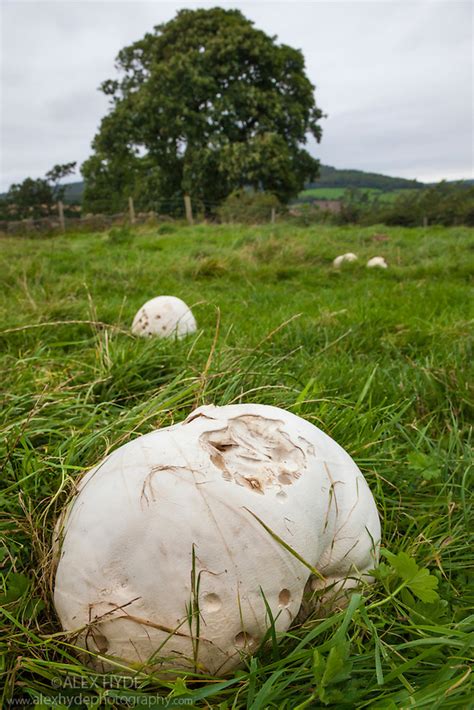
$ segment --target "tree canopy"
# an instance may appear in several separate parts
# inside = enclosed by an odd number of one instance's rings
[[[309,133],[320,141],[322,131],[318,123],[323,114],[315,103],[313,86],[307,77],[301,51],[282,44],[258,29],[239,10],[215,9],[182,10],[169,22],[157,26],[140,40],[120,51],[116,64],[120,78],[105,81],[100,88],[111,100],[111,110],[103,119],[92,144],[93,154],[81,167],[86,183],[84,207],[92,211],[112,211],[123,206],[126,196],[131,194],[142,208],[151,207],[155,198],[173,199],[187,191],[206,206],[216,205],[235,189],[248,187],[273,193],[284,201],[297,194],[306,181],[317,177],[319,163],[303,148]]]

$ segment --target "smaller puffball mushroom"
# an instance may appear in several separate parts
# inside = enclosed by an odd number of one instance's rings
[[[132,333],[139,336],[145,336],[172,337],[181,338],[196,331],[197,325],[194,317],[189,307],[179,298],[172,296],[160,296],[147,301],[139,310],[133,319],[132,328]]]
[[[369,268],[381,268],[385,269],[389,266],[388,265],[385,260],[384,257],[376,256],[374,257],[373,257],[368,261],[366,266]]]
[[[340,268],[341,265],[345,262],[353,262],[357,260],[358,258],[356,254],[352,253],[347,253],[336,257],[333,262],[333,267],[336,268]]]

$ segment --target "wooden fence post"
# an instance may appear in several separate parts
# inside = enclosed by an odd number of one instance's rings
[[[273,207],[271,209],[271,224],[275,224],[276,218],[276,209],[277,208]]]
[[[426,228],[427,228],[428,224],[428,219],[425,215],[423,218],[423,227]]]
[[[64,233],[65,231],[64,207],[62,201],[58,201],[58,208],[60,227],[62,232]]]
[[[190,195],[186,193],[184,195],[184,199],[186,218],[189,224],[192,225],[193,223],[192,205]]]
[[[130,223],[135,225],[135,213],[133,199],[130,195],[128,199],[129,211]]]

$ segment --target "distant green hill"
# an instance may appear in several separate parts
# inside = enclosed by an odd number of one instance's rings
[[[461,180],[457,180],[447,181],[450,185],[456,184],[460,185],[463,187],[469,187],[474,186],[474,179],[465,179]],[[427,183],[426,187],[427,186],[433,186],[439,183]]]
[[[347,188],[364,189],[379,192],[393,192],[408,189],[420,189],[428,186],[427,184],[417,181],[358,170],[344,169],[338,169],[330,166],[320,165],[320,176],[316,181],[309,183],[305,186],[305,196],[302,192],[299,198],[328,199],[339,199]],[[84,181],[77,181],[66,185],[64,200],[65,204],[81,204],[84,187]],[[465,186],[474,184],[474,180],[463,180]],[[6,197],[5,193],[0,194],[0,199]],[[312,190],[318,190],[314,194]]]
[[[64,196],[64,202],[68,204],[76,204],[81,202],[84,189],[84,181],[77,181],[79,182],[70,183],[65,186],[66,188]]]
[[[68,204],[80,204],[84,188],[84,181],[77,181],[79,182],[70,183],[65,185],[66,190],[64,196],[64,202]],[[4,193],[0,193],[0,199],[6,198],[7,194],[5,191]]]
[[[387,176],[375,173],[370,173],[359,170],[339,169],[329,166],[321,165],[320,170],[320,177],[315,181],[306,185],[306,189],[317,188],[338,188],[337,192],[339,197],[346,188],[372,188],[383,192],[404,189],[415,189],[425,187],[423,183],[417,181]],[[66,187],[65,198],[65,203],[77,203],[81,201],[84,185],[82,181],[68,184]]]
[[[320,177],[315,181],[306,186],[307,189],[314,188],[372,188],[384,191],[389,191],[401,189],[415,189],[425,187],[424,183],[418,181],[395,177],[386,176],[381,174],[367,172],[359,170],[339,169],[330,166],[320,165]]]

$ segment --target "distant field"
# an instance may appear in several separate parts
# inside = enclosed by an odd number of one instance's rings
[[[149,707],[156,696],[167,697],[167,707],[248,710],[321,708],[458,709],[471,707],[474,690],[469,672],[472,637],[472,496],[470,492],[470,424],[472,416],[472,317],[469,260],[474,244],[473,231],[466,228],[403,229],[317,226],[305,228],[280,224],[250,227],[165,224],[158,228],[42,239],[10,238],[1,239],[0,344],[2,407],[0,438],[3,467],[0,481],[2,589],[0,600],[4,638],[0,671],[0,706],[8,708],[11,698],[44,698],[33,707],[122,707],[126,693],[132,707]],[[135,686],[106,685],[78,659],[70,639],[61,633],[52,606],[48,560],[55,521],[79,477],[109,451],[145,432],[183,420],[200,403],[258,402],[281,406],[306,418],[335,438],[355,459],[373,490],[383,523],[383,549],[397,557],[384,557],[374,585],[353,596],[349,608],[322,619],[315,616],[265,646],[233,677],[220,680],[197,673],[167,684],[135,667]],[[144,301],[160,293],[178,295],[193,307],[200,331],[179,342],[138,339],[129,335],[132,318]],[[334,256],[349,251],[359,254],[359,261],[337,272],[331,266]],[[367,270],[365,261],[376,254],[387,258],[389,270]]]
[[[299,198],[310,198],[324,200],[333,200],[340,199],[343,195],[346,190],[343,188],[311,188],[303,191],[299,194]]]
[[[411,194],[417,190],[411,189],[400,189],[392,191],[379,193],[379,199],[386,201],[392,201],[398,197],[402,195],[407,195]]]
[[[305,190],[299,193],[299,198],[311,198],[317,200],[334,200],[341,199],[348,188],[328,188],[322,187],[320,188],[313,188]],[[389,201],[393,200],[401,194],[407,194],[414,191],[411,189],[399,189],[385,192],[376,188],[360,188],[360,192],[368,194],[372,197],[378,196],[380,200]]]

